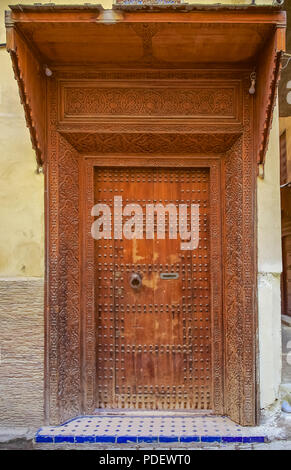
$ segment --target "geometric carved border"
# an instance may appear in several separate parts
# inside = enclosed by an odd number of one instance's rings
[[[240,90],[237,81],[231,84],[222,82],[218,85],[208,80],[181,83],[173,81],[153,81],[152,83],[132,80],[128,81],[119,80],[93,81],[88,80],[81,83],[71,80],[60,83],[60,121],[84,121],[99,120],[105,117],[117,118],[121,120],[128,117],[146,120],[166,116],[178,119],[184,118],[208,121],[222,120],[230,122],[238,122],[240,115]]]
[[[85,160],[68,141],[65,136],[58,133],[57,110],[57,83],[53,78],[49,83],[48,98],[48,158],[46,164],[46,290],[46,416],[49,423],[58,423],[77,415],[90,412],[94,409],[95,372],[93,363],[95,358],[92,295],[87,295],[81,287],[86,283],[88,292],[93,292],[93,259],[88,231],[88,216],[84,202],[91,204],[93,191],[92,168],[94,158]],[[222,247],[219,251],[219,235],[213,254],[217,272],[213,274],[213,307],[223,313],[223,332],[219,326],[219,317],[213,329],[214,343],[224,356],[225,370],[216,362],[214,374],[215,378],[214,411],[228,416],[243,425],[254,425],[257,419],[256,400],[256,308],[255,175],[255,164],[253,151],[252,112],[248,90],[249,85],[247,80],[243,85],[244,94],[243,117],[243,134],[221,155],[208,155],[207,160],[212,167],[212,174],[222,168],[221,179],[222,193],[221,210],[223,217]],[[211,187],[212,196],[219,198],[212,204],[220,205],[219,192],[214,182]],[[172,148],[177,161],[189,158]],[[228,124],[221,124],[221,133],[228,134]],[[218,218],[212,225],[212,230],[220,226]],[[87,235],[83,236],[82,226],[87,226]],[[87,264],[81,265],[85,253],[87,257]],[[84,315],[86,311],[91,313],[84,322]],[[219,212],[213,211],[213,221],[216,214],[220,220]],[[217,282],[222,272],[223,284]],[[219,295],[219,284],[223,291],[223,296]],[[157,162],[157,156],[153,153],[152,158]],[[224,383],[224,393],[219,392]],[[223,263],[218,260],[221,252]],[[222,296],[222,308],[218,305]],[[120,165],[125,154],[119,158]],[[83,271],[85,278],[81,277]],[[86,219],[81,219],[80,214]]]
[[[225,337],[225,350],[227,369],[225,386],[226,408],[226,413],[235,421],[243,425],[255,425],[258,419],[256,362],[257,312],[256,294],[257,286],[256,241],[256,184],[255,159],[253,150],[252,115],[251,102],[248,91],[248,82],[244,81],[244,110],[244,134],[227,154],[225,160],[225,196],[224,211],[225,227],[224,260],[224,276],[225,282],[224,291],[225,305],[224,314],[226,326]]]
[[[223,133],[216,133],[211,130],[206,133],[200,133],[198,129],[196,133],[181,133],[169,132],[161,134],[148,132],[130,133],[108,133],[104,134],[99,133],[93,134],[71,132],[67,134],[63,132],[61,133],[75,149],[82,155],[90,155],[103,154],[118,153],[122,155],[127,154],[141,154],[146,155],[150,154],[165,155],[172,154],[174,150],[177,155],[210,154],[219,154],[224,153],[231,148],[241,133],[240,132],[227,134]]]
[[[80,259],[79,236],[79,183],[78,154],[65,139],[58,135],[56,131],[57,119],[57,98],[55,82],[51,80],[48,107],[49,120],[48,139],[48,156],[45,164],[46,184],[45,192],[46,200],[46,285],[45,308],[45,340],[46,348],[45,371],[45,408],[47,420],[52,423],[58,423],[70,416],[79,414],[83,411],[80,399],[81,377],[80,358],[80,288],[79,263]]]

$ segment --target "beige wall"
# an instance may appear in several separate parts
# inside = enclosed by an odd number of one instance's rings
[[[0,238],[0,346],[1,350],[0,371],[0,426],[23,425],[39,426],[43,418],[43,279],[44,267],[43,176],[35,173],[36,163],[18,94],[17,85],[13,75],[10,59],[3,47],[0,51],[0,219],[1,223]],[[261,392],[261,407],[268,407],[277,396],[280,379],[280,300],[279,279],[281,268],[280,243],[280,220],[278,178],[278,122],[276,112],[266,164],[266,177],[264,181],[258,181],[258,238],[259,284],[258,290],[259,304],[259,325]],[[4,19],[4,10],[8,8],[8,2],[0,0],[0,43],[5,42]],[[78,0],[53,0],[57,4],[82,3]],[[257,0],[255,4],[271,4],[272,0]],[[105,8],[110,8],[112,2],[108,0],[101,2]],[[249,1],[228,1],[227,3],[249,4]],[[199,0],[199,4],[215,2]],[[30,3],[26,0],[14,3]]]
[[[43,338],[43,279],[28,279],[22,278],[17,280],[13,279],[0,280],[0,310],[1,314],[0,343],[0,426],[10,427],[14,425],[37,428],[43,421],[44,412],[43,401],[43,365],[44,361]]]
[[[268,150],[266,157],[264,180],[257,178],[257,196],[258,246],[258,300],[259,334],[259,362],[261,407],[266,408],[273,403],[278,396],[281,379],[281,312],[280,289],[280,275],[282,270],[281,251],[281,227],[279,145],[278,107],[274,112],[273,124],[270,134]]]
[[[17,85],[14,79],[9,56],[5,49],[0,49],[0,68],[1,72],[0,85],[0,217],[1,224],[0,237],[0,276],[43,276],[43,175],[35,175],[35,156],[32,150],[29,133],[25,123],[23,110],[20,103]]]

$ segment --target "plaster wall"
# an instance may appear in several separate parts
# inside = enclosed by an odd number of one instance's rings
[[[278,398],[279,388],[281,381],[281,312],[280,287],[280,277],[282,269],[281,252],[281,222],[280,199],[280,177],[279,154],[279,130],[278,107],[275,108],[273,121],[266,158],[264,179],[257,178],[257,203],[258,243],[258,312],[259,356],[258,360],[260,379],[260,400],[261,408],[267,408]]]

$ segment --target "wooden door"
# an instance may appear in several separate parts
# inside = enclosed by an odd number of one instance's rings
[[[112,218],[111,230],[112,239],[95,240],[96,311],[97,357],[97,403],[99,408],[184,409],[211,409],[212,403],[210,290],[210,255],[209,228],[210,224],[209,189],[209,172],[207,168],[97,168],[95,172],[95,203],[107,204],[111,208]],[[157,233],[159,220],[155,218],[153,239],[146,238],[145,214],[147,204],[173,204],[179,213],[179,204],[187,204],[187,223],[190,230],[190,203],[199,205],[199,247],[193,250],[182,250],[179,232],[177,238],[169,239],[169,212],[165,211],[166,229],[166,239],[157,239]],[[114,239],[114,223],[118,224],[118,214],[114,216],[114,196],[122,196],[122,211],[129,204],[138,204],[142,209],[142,232],[140,238],[126,239]],[[142,277],[141,287],[137,289],[130,286],[131,277],[134,272]],[[123,217],[123,226],[132,217],[128,215]]]
[[[283,269],[282,278],[281,276],[282,282],[282,314],[291,316],[291,235],[287,235],[282,238]]]

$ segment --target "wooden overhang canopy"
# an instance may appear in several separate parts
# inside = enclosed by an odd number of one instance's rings
[[[46,81],[50,79],[49,75],[60,69],[88,68],[109,69],[118,68],[193,69],[236,69],[251,68],[256,74],[256,92],[254,96],[254,127],[257,162],[263,164],[267,146],[280,69],[280,61],[285,45],[286,15],[277,7],[262,7],[252,6],[244,7],[204,6],[200,5],[134,6],[113,5],[112,10],[105,10],[99,5],[89,5],[69,6],[37,5],[10,5],[11,11],[6,12],[7,48],[10,52],[31,137],[39,166],[44,163],[46,156]]]

